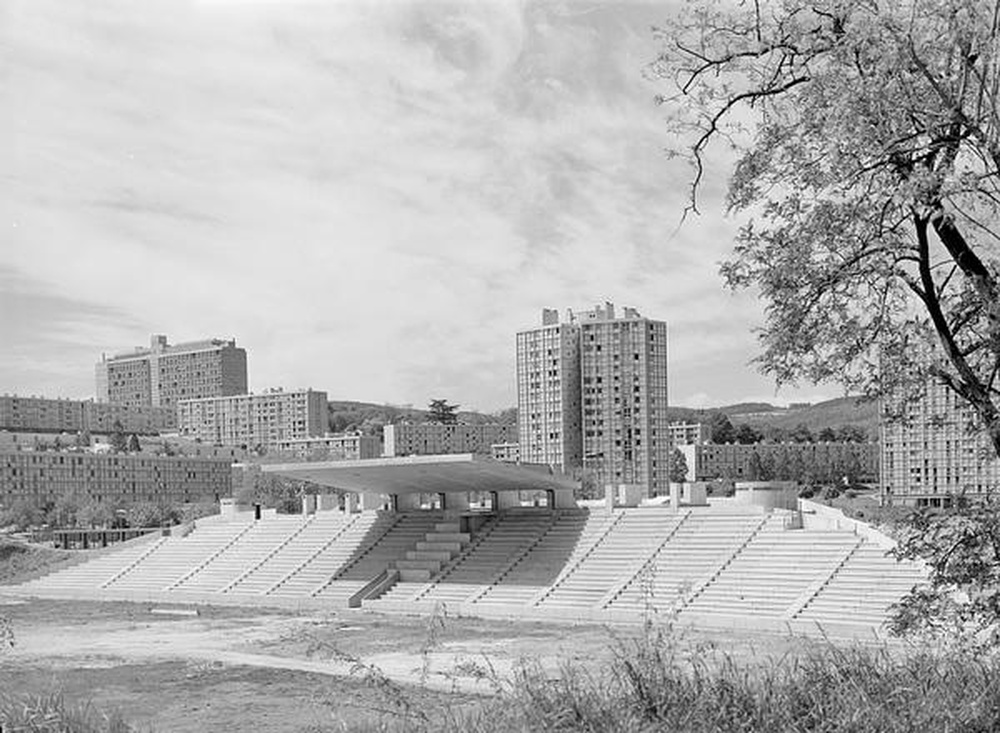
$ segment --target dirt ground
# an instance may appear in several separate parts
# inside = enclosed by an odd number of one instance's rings
[[[342,730],[359,721],[407,711],[409,705],[433,714],[473,703],[482,695],[494,694],[518,663],[537,662],[554,674],[568,661],[591,667],[609,663],[616,645],[639,633],[639,629],[489,621],[457,618],[389,616],[347,611],[308,615],[240,608],[160,606],[145,604],[0,599],[0,615],[10,620],[15,640],[14,648],[0,652],[0,690],[18,695],[62,690],[68,699],[122,712],[133,725],[161,733],[177,731],[274,731],[278,733]],[[780,636],[686,633],[683,641],[689,648],[713,644],[738,657],[776,656],[800,650],[807,642]]]

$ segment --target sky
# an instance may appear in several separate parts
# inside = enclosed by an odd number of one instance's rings
[[[669,323],[671,404],[700,408],[749,400],[812,401],[842,394],[836,384],[776,390],[752,365],[762,310],[753,292],[729,293],[717,272],[740,223],[723,210],[728,152],[712,157],[697,216],[682,220],[691,170],[664,152],[673,142],[654,96],[666,87],[643,72],[659,48],[650,29],[672,13],[672,3],[330,1],[4,0],[0,16],[0,393],[80,398],[94,396],[94,365],[102,356],[149,344],[150,334],[166,334],[172,344],[209,337],[233,338],[248,352],[250,390],[313,387],[335,398],[423,406],[436,397],[486,412],[516,405],[515,333],[539,325],[541,308],[587,310],[606,300]]]

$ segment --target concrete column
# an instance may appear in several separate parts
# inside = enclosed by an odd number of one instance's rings
[[[676,482],[669,482],[669,501],[671,509],[679,509],[681,502],[682,487],[680,483]]]
[[[315,513],[317,509],[317,498],[315,495],[307,494],[302,497],[302,514],[307,515]]]
[[[638,507],[644,494],[643,486],[636,484],[623,484],[618,485],[618,492],[620,500],[622,506],[629,507]]]
[[[605,484],[605,509],[609,514],[618,503],[618,495],[617,488],[612,484]]]
[[[360,498],[358,493],[350,492],[345,495],[345,511],[348,515],[359,511],[359,502]]]

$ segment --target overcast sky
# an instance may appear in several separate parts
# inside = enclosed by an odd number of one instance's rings
[[[707,180],[702,214],[679,227],[688,170],[664,154],[668,139],[654,84],[641,73],[657,52],[650,28],[670,12],[670,4],[531,3],[247,2],[4,0],[0,10],[0,392],[81,398],[94,395],[94,364],[102,355],[148,344],[151,333],[165,333],[172,343],[207,337],[233,337],[248,350],[250,387],[323,388],[331,398],[424,405],[433,397],[488,411],[515,405],[514,334],[538,323],[542,307],[582,310],[607,300],[669,323],[671,403],[686,406],[715,405],[750,399],[786,402],[840,394],[834,385],[776,392],[750,365],[761,311],[753,295],[726,292],[717,272],[738,224],[722,210],[723,166]]]

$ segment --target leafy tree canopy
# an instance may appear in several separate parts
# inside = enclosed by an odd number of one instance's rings
[[[453,424],[457,422],[457,412],[459,405],[455,405],[449,404],[445,399],[434,399],[429,403],[428,412],[428,420],[433,423]]]
[[[679,448],[673,448],[670,455],[669,472],[669,481],[676,483],[681,483],[687,480],[688,471],[688,467],[685,455]]]
[[[747,216],[731,260],[722,265],[722,274],[731,288],[758,287],[767,305],[758,365],[780,384],[800,379],[841,381],[848,389],[886,394],[918,376],[932,374],[973,407],[1000,454],[1000,414],[996,381],[1000,368],[1000,287],[992,251],[1000,242],[997,223],[1000,200],[1000,49],[996,0],[762,0],[752,3],[713,3],[694,0],[658,32],[663,50],[650,71],[671,88],[662,97],[670,112],[671,128],[694,167],[690,207],[696,210],[706,151],[717,141],[735,145],[739,153],[728,190],[728,207]],[[924,363],[914,357],[933,343],[945,358]]]

